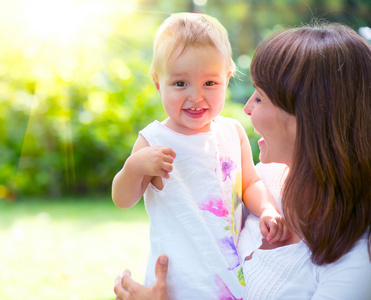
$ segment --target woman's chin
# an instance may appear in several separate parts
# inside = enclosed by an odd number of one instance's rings
[[[259,157],[260,162],[265,164],[272,163],[272,162],[265,154],[264,156],[264,152],[260,152]]]
[[[260,152],[259,157],[259,161],[262,163],[268,163],[264,156],[264,154],[263,156]]]

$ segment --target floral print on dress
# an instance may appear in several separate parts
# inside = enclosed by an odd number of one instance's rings
[[[241,298],[237,299],[231,292],[220,276],[217,273],[214,277],[215,282],[219,290],[215,293],[216,295],[219,300],[244,300]]]
[[[227,217],[229,213],[227,208],[226,207],[224,201],[221,199],[215,200],[217,201],[210,200],[206,202],[200,203],[198,205],[201,210],[205,210],[210,212],[214,214],[215,216],[220,217]]]
[[[232,184],[232,207],[232,215],[234,212],[237,208],[242,202],[242,175],[243,174],[239,173],[237,175],[236,173],[235,183],[234,185]]]
[[[219,224],[222,224],[226,234],[224,237],[217,239],[218,245],[224,254],[225,259],[228,263],[228,270],[236,275],[241,286],[245,286],[245,282],[236,248],[237,239],[240,231],[241,222],[237,221],[241,217],[242,211],[242,175],[240,169],[237,168],[237,164],[229,157],[222,157],[218,158],[216,154],[216,159],[215,172],[219,174],[224,187],[230,196],[223,194],[229,199],[225,199],[221,196],[209,195],[203,202],[199,202],[198,206],[200,210],[211,212],[214,216],[225,219]],[[227,300],[231,299],[242,300],[235,297],[219,275],[214,275],[214,279],[218,289],[215,296],[220,300]]]
[[[234,269],[240,265],[238,255],[233,238],[234,237],[229,237],[227,236],[222,239],[218,240],[219,247],[223,250],[223,253],[225,253],[229,264],[229,270],[233,270]]]
[[[246,285],[244,278],[243,272],[241,266],[240,266],[237,273],[238,275],[238,279],[241,285],[245,287]]]
[[[222,179],[224,183],[226,181],[228,177],[231,179],[231,172],[235,169],[237,165],[236,164],[231,158],[227,157],[221,157],[220,159],[220,163],[222,174]]]
[[[235,184],[232,184],[231,201],[232,199],[232,209],[230,214],[231,218],[230,225],[230,229],[235,242],[241,228],[241,223],[235,221],[236,217],[235,216],[236,211],[239,210],[240,215],[242,212],[242,205],[241,207],[242,201],[242,177],[241,173],[237,173],[236,176],[235,180]],[[238,216],[237,214],[237,218],[239,218]]]

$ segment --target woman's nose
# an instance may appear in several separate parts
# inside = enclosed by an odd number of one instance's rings
[[[244,107],[244,111],[247,115],[251,116],[251,113],[253,109],[253,102],[252,97],[254,96],[251,96],[246,103]]]

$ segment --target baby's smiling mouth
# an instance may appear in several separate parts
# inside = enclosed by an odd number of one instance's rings
[[[190,116],[193,117],[199,117],[203,116],[208,109],[207,108],[195,107],[190,107],[192,108],[188,108],[184,109],[185,113]]]
[[[190,108],[183,109],[185,110],[185,111],[193,113],[198,113],[203,112],[207,110],[207,108],[197,107],[198,108],[192,107]]]

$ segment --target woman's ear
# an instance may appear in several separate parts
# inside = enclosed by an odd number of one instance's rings
[[[159,81],[157,76],[155,72],[152,72],[151,74],[153,83],[160,96],[161,96],[160,87]]]

